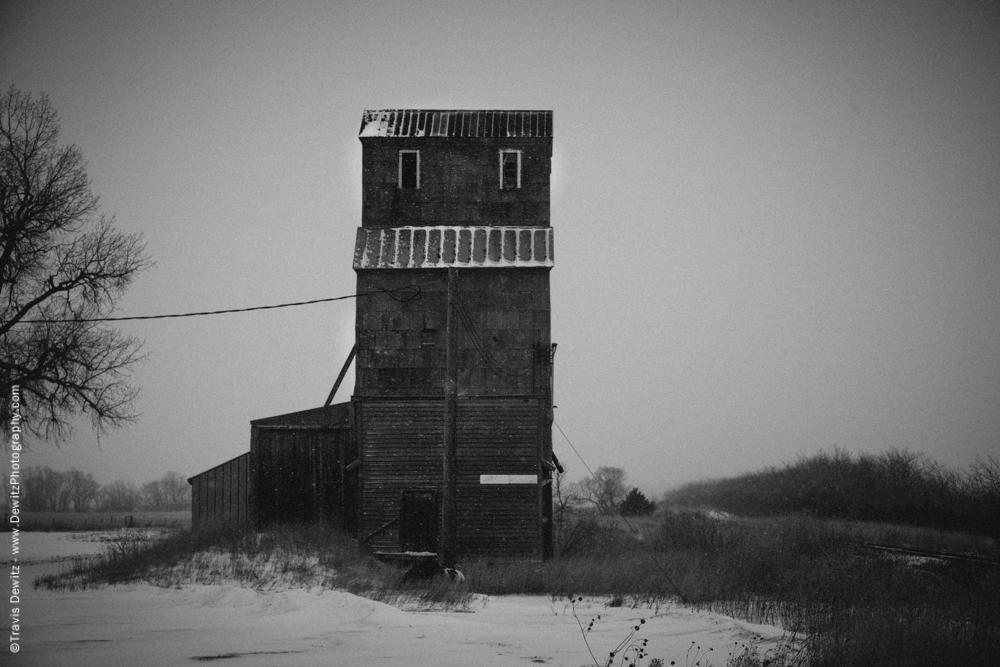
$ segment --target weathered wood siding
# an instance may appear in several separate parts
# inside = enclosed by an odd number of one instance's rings
[[[357,350],[354,396],[359,397],[424,397],[443,396],[444,341],[446,317],[446,287],[443,270],[403,271],[384,271],[358,272],[358,292],[367,295],[356,299],[356,332]],[[419,284],[419,298],[405,299],[407,293],[387,294],[381,290],[394,290]]]
[[[462,270],[457,295],[458,310],[459,388],[461,396],[540,396],[551,392],[550,345],[551,312],[548,269],[488,269]],[[445,269],[421,270],[358,270],[358,292],[372,295],[358,298],[356,322],[357,357],[355,397],[442,397],[447,305]],[[402,289],[409,285],[419,285],[419,298],[405,299]]]
[[[250,519],[249,499],[250,455],[246,453],[197,475],[189,479],[192,486],[192,526],[196,527],[213,522],[244,522]]]
[[[393,520],[398,522],[371,539],[368,544],[376,549],[394,551],[400,550],[399,523],[402,493],[412,491],[440,491],[442,482],[443,400],[371,400],[360,402],[358,409],[361,447],[362,505],[359,535],[365,537]]]
[[[404,225],[499,225],[508,224],[548,226],[550,221],[550,179],[552,148],[552,137],[432,138],[362,138],[363,194],[362,227],[386,227]],[[517,189],[500,189],[500,149],[522,150],[521,187]],[[420,188],[403,190],[398,186],[399,150],[420,150]]]
[[[348,429],[334,430],[297,426],[284,429],[259,427],[255,457],[257,476],[257,498],[259,505],[259,522],[261,526],[294,522],[308,522],[341,523],[343,519],[343,501],[341,494],[344,444],[351,437]]]
[[[539,508],[539,497],[543,482],[540,457],[543,446],[541,438],[542,425],[538,399],[505,398],[501,399],[478,398],[458,401],[457,494],[457,545],[460,552],[481,555],[542,556]],[[481,475],[504,475],[537,476],[534,484],[482,484]]]
[[[458,437],[456,502],[458,509],[456,544],[461,554],[541,557],[544,547],[540,504],[546,478],[540,460],[547,446],[544,424],[546,412],[539,398],[477,398],[458,401]],[[362,450],[362,513],[359,535],[366,536],[394,520],[398,522],[371,538],[368,544],[378,550],[395,551],[401,549],[399,520],[403,512],[401,504],[404,494],[417,491],[441,493],[443,481],[443,400],[363,400],[358,407]],[[534,475],[536,482],[528,484],[481,484],[481,475]]]
[[[259,526],[298,521],[315,521],[335,524],[352,533],[357,530],[358,474],[356,465],[357,451],[351,427],[351,404],[344,403],[258,420],[251,422],[251,447],[249,452],[191,478],[192,492],[192,524],[196,526],[212,521],[241,522],[247,521]]]
[[[252,504],[257,525],[262,526],[300,521],[329,523],[353,530],[355,526],[356,500],[356,474],[344,470],[356,457],[350,426],[350,404],[339,404],[322,408],[251,421],[251,458],[253,487]]]

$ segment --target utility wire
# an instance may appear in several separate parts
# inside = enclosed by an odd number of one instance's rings
[[[553,418],[553,423],[573,450],[590,475],[596,479],[596,475],[594,473],[590,468],[563,430]]]
[[[305,301],[244,308],[157,315],[120,317],[86,318],[54,319],[41,319],[23,320],[22,323],[59,323],[121,321],[147,320],[215,315],[292,307],[378,295],[383,293],[397,301],[405,302],[420,298],[421,290],[421,285],[408,285],[393,289],[380,289],[375,291],[328,298]]]
[[[655,553],[648,547],[642,539],[637,540],[647,551],[655,564],[666,581],[679,597],[682,603],[687,603],[686,597],[656,557]],[[557,422],[553,418],[553,423],[576,454],[593,479],[599,482],[596,476]],[[625,515],[621,513],[620,505],[612,500],[612,503],[618,515],[625,523],[636,537],[640,537],[638,530],[630,523]]]
[[[503,365],[489,350],[467,310],[459,303],[458,310],[463,326],[480,355],[492,373],[498,378],[507,377],[519,378],[530,374],[534,369],[534,363],[514,368],[505,369]]]

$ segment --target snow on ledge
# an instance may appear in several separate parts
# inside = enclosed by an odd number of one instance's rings
[[[551,227],[471,226],[403,226],[390,228],[358,228],[353,269],[467,268],[532,267],[537,268],[551,268],[554,264],[553,231]]]

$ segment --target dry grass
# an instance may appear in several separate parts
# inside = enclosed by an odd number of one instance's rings
[[[990,537],[959,532],[894,524],[830,520],[828,526],[846,539],[874,543],[888,546],[957,554],[971,554],[1000,558],[1000,545]]]
[[[465,585],[452,583],[442,578],[418,584],[404,581],[402,571],[379,562],[339,532],[314,526],[289,526],[261,533],[224,526],[215,526],[202,529],[178,531],[156,541],[139,531],[124,531],[120,539],[111,543],[100,556],[79,561],[67,572],[37,578],[34,586],[60,590],[73,590],[110,585],[144,583],[170,588],[191,584],[229,584],[264,590],[280,589],[289,587],[343,590],[372,599],[405,607],[461,607],[470,603],[473,597]]]
[[[536,593],[561,597],[573,593],[617,599],[626,605],[653,608],[681,594],[689,604],[752,621],[779,626],[802,638],[804,653],[792,651],[784,663],[824,665],[993,665],[1000,636],[1000,567],[983,564],[908,560],[852,547],[843,540],[888,535],[887,527],[835,524],[804,516],[763,519],[714,518],[701,512],[666,512],[639,528],[639,539],[617,520],[601,521],[590,532],[590,540],[571,557],[545,563],[469,562],[463,568],[474,591],[493,594]],[[996,545],[958,534],[908,529],[896,535],[912,544],[931,544],[942,550],[959,551],[978,544],[988,554]],[[738,664],[754,664],[752,653],[743,651]],[[770,655],[771,664],[783,664]]]

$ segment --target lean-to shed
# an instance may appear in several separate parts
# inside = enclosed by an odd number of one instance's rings
[[[357,475],[356,452],[351,443],[351,404],[344,403],[252,421],[249,452],[191,478],[192,490],[192,525],[197,526],[213,521],[248,522],[259,527],[282,523],[315,522],[335,525],[353,532],[356,528],[357,508]]]

